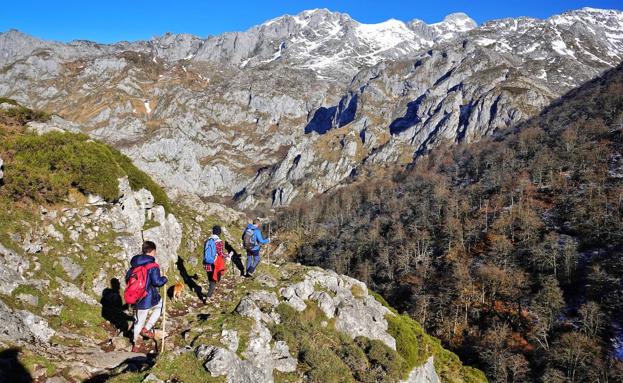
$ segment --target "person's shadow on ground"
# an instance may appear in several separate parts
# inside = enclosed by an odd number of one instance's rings
[[[232,247],[230,243],[226,241],[225,244],[225,249],[227,253],[231,253],[233,254],[231,258],[234,265],[239,271],[241,276],[246,274],[245,273],[245,269],[244,265],[242,261],[242,256]]]
[[[29,372],[19,360],[19,356],[20,350],[17,348],[10,348],[0,352],[0,382],[23,383],[32,383],[33,379]]]
[[[121,295],[120,281],[116,278],[112,278],[110,281],[110,287],[105,288],[102,293],[102,297],[100,302],[102,306],[101,313],[102,317],[108,321],[127,337],[130,337],[129,322],[134,318],[126,313],[128,306],[124,304]]]
[[[201,286],[194,281],[200,278],[196,275],[190,276],[186,268],[185,263],[182,257],[178,256],[177,260],[176,265],[181,277],[184,282],[189,288],[191,290],[195,293],[200,300],[204,300],[204,295],[203,295]]]

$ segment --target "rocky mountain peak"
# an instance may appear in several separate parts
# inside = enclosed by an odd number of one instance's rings
[[[430,26],[442,27],[442,26],[449,30],[457,32],[465,32],[472,29],[476,28],[478,26],[475,20],[471,19],[466,13],[458,12],[447,15],[442,22],[433,24]]]

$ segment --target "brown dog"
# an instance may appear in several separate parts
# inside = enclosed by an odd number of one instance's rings
[[[174,300],[176,300],[180,297],[182,292],[184,288],[184,284],[181,282],[177,282],[174,286],[172,296]]]

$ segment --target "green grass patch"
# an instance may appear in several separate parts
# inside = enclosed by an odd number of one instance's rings
[[[65,298],[63,301],[63,306],[59,317],[51,318],[49,323],[55,328],[65,328],[71,330],[71,332],[101,340],[106,339],[107,333],[102,326],[105,321],[101,314],[101,309],[98,305],[91,306],[75,299]]]
[[[143,373],[125,373],[111,377],[105,381],[108,383],[141,383],[149,373],[141,372]]]
[[[30,122],[35,121],[44,122],[49,120],[51,116],[47,112],[27,108],[18,104],[15,100],[3,97],[0,97],[0,104],[5,104],[13,105],[13,107],[6,109],[0,109],[0,123],[11,125],[24,125]]]
[[[17,106],[18,104],[15,100],[8,98],[4,97],[0,97],[0,104],[5,103],[12,105],[13,105]]]
[[[117,178],[127,176],[133,189],[145,188],[151,192],[157,204],[162,205],[166,211],[170,211],[170,203],[163,189],[159,186],[146,174],[134,166],[129,158],[105,144],[91,140],[88,136],[81,134],[55,132],[39,135],[22,130],[8,132],[4,129],[3,138],[0,144],[0,154],[5,162],[4,184],[0,192],[17,201],[26,199],[42,203],[57,203],[67,197],[71,189],[75,188],[84,194],[90,193],[99,195],[108,201],[116,200],[119,194]]]
[[[386,316],[389,326],[388,331],[396,340],[397,351],[406,360],[407,371],[424,364],[431,354],[434,358],[435,369],[443,382],[485,382],[487,381],[484,375],[481,371],[471,368],[467,368],[463,366],[457,355],[443,348],[439,340],[429,336],[417,322],[405,314],[401,315],[390,315]]]
[[[36,366],[40,366],[45,368],[47,376],[50,376],[56,373],[57,367],[53,362],[42,356],[34,354],[30,351],[23,350],[22,355],[20,359],[22,363],[31,374],[35,372]]]
[[[387,346],[382,342],[361,337],[354,340],[335,329],[334,320],[329,320],[313,302],[308,302],[308,308],[302,312],[298,312],[283,303],[276,308],[281,317],[281,323],[270,327],[275,341],[285,341],[288,345],[292,354],[299,360],[300,372],[306,376],[307,380],[314,382],[363,382],[398,381],[404,378],[408,373],[405,361],[400,354]]]
[[[300,382],[300,376],[295,372],[286,373],[275,370],[273,374],[275,383],[296,383]]]
[[[12,297],[15,302],[15,308],[28,310],[32,312],[39,313],[41,309],[48,301],[48,297],[40,291],[34,287],[29,285],[19,285],[12,293]],[[34,296],[38,298],[37,306],[33,306],[29,304],[20,302],[16,299],[19,294],[26,294]]]
[[[225,377],[213,377],[205,368],[200,360],[192,352],[188,352],[177,356],[170,354],[161,355],[156,363],[150,372],[157,376],[160,379],[166,381],[175,381],[187,383],[216,383],[225,382]]]

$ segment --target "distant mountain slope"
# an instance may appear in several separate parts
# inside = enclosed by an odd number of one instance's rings
[[[0,95],[11,97],[27,105],[56,112],[84,127],[84,131],[113,145],[132,157],[137,165],[165,185],[172,194],[190,194],[231,201],[242,207],[287,205],[296,199],[306,199],[342,184],[355,174],[371,174],[411,163],[415,157],[443,143],[470,142],[535,115],[552,100],[623,60],[623,12],[585,8],[543,20],[523,18],[492,21],[478,27],[464,14],[449,15],[443,22],[429,25],[416,20],[406,23],[395,20],[373,25],[361,24],[344,14],[314,10],[270,20],[245,32],[234,32],[203,39],[192,35],[165,35],[151,40],[105,45],[82,41],[64,44],[39,40],[13,30],[0,35]]]

